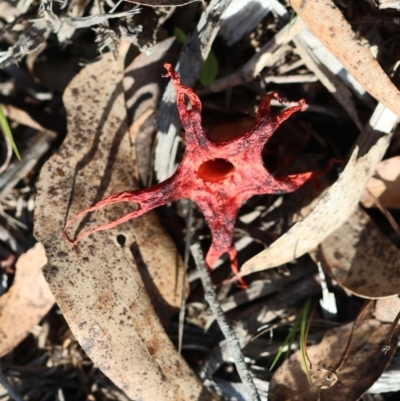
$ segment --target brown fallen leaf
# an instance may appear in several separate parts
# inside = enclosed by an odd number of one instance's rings
[[[304,370],[301,360],[301,352],[297,351],[277,369],[271,380],[268,398],[271,401],[357,401],[379,377],[395,352],[397,343],[397,335],[393,335],[390,351],[386,354],[382,353],[382,347],[386,344],[386,340],[391,324],[384,324],[372,319],[368,319],[358,324],[355,328],[347,356],[341,369],[335,372],[339,364],[346,347],[353,323],[349,324],[327,331],[322,340],[319,344],[307,348],[307,353],[312,365],[310,382]]]
[[[371,207],[376,206],[374,201],[368,192],[368,191],[379,200],[382,205],[387,208],[400,208],[400,156],[396,156],[382,161],[377,165],[375,176],[370,178],[366,187],[367,191],[364,192],[361,201],[364,207]]]
[[[179,304],[181,293],[179,285],[182,281],[182,261],[173,243],[159,225],[154,214],[126,223],[111,231],[100,233],[79,244],[76,253],[61,236],[66,219],[107,194],[135,187],[131,171],[131,156],[122,83],[123,75],[124,50],[120,56],[117,62],[110,52],[99,61],[86,67],[71,81],[63,97],[68,117],[68,134],[61,148],[43,167],[39,178],[37,204],[35,211],[35,235],[44,245],[48,259],[44,274],[73,333],[88,355],[110,379],[133,399],[146,401],[163,400],[168,401],[185,400],[217,400],[215,396],[205,389],[179,354],[166,334],[152,306],[157,305],[160,316],[168,318],[171,308]],[[91,224],[105,223],[128,211],[129,207],[120,205],[90,216],[80,224],[78,231]],[[143,283],[147,282],[147,291]],[[153,297],[151,302],[148,293]]]
[[[378,228],[366,212],[365,213],[359,206],[343,225],[321,243],[314,254],[315,261],[321,262],[324,271],[342,286],[360,297],[373,299],[395,295],[400,293],[400,251]]]
[[[379,103],[372,116],[369,123],[357,140],[355,147],[345,168],[338,179],[321,199],[317,205],[302,221],[297,223],[286,233],[265,250],[246,262],[241,269],[241,274],[244,275],[281,265],[301,256],[313,249],[346,221],[358,204],[368,179],[373,175],[377,164],[383,156],[390,142],[392,132],[397,123],[397,116]]]
[[[323,1],[307,0],[291,0],[290,3],[293,8],[304,21],[309,28],[332,54],[336,56],[350,74],[374,97],[399,117],[400,117],[400,93],[376,60],[368,47],[363,46],[355,37],[350,25],[346,20],[336,5],[330,0]]]
[[[51,291],[43,276],[41,269],[47,260],[43,246],[39,242],[35,246],[19,257],[16,263],[16,274],[13,284],[6,294],[0,297],[0,358],[15,348],[27,335],[30,331],[47,313],[54,304],[55,300]]]

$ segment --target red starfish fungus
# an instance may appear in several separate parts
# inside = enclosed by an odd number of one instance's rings
[[[233,235],[236,216],[239,209],[249,197],[259,194],[280,194],[294,191],[315,174],[310,172],[282,177],[273,177],[264,166],[261,154],[262,148],[280,124],[298,110],[305,110],[305,101],[301,99],[297,105],[287,109],[276,116],[270,116],[270,102],[272,98],[282,101],[277,93],[268,94],[262,101],[256,116],[254,127],[240,136],[227,141],[215,142],[206,137],[201,125],[201,102],[197,95],[189,88],[182,84],[177,73],[170,64],[164,63],[168,76],[171,77],[177,96],[177,105],[185,134],[186,146],[182,161],[173,175],[161,183],[145,189],[123,192],[110,195],[68,221],[64,229],[64,236],[68,226],[83,215],[111,204],[122,202],[131,202],[139,204],[138,209],[116,220],[80,234],[73,243],[74,244],[90,233],[110,229],[161,205],[184,198],[190,198],[199,206],[211,231],[212,243],[206,258],[207,266],[212,269],[216,261],[225,253],[229,254],[232,270],[236,276],[238,272],[237,259],[237,252],[233,244]],[[192,107],[187,109],[185,101],[185,94],[189,100]]]

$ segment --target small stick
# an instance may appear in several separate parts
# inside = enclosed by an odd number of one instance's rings
[[[205,298],[211,309],[227,342],[235,363],[238,373],[250,396],[252,401],[261,401],[261,399],[250,372],[246,365],[241,349],[239,340],[236,334],[228,324],[221,306],[218,300],[212,284],[211,278],[208,271],[201,248],[198,242],[194,242],[190,247],[191,252],[195,262],[196,266],[200,273],[200,277],[204,288]]]

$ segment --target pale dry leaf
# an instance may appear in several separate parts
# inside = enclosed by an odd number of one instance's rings
[[[291,0],[290,4],[314,34],[324,45],[343,65],[346,69],[371,95],[388,108],[400,118],[400,93],[380,66],[369,49],[357,41],[351,27],[335,4],[330,0],[323,1],[307,0]]]
[[[136,187],[131,172],[131,155],[122,82],[124,56],[116,60],[109,52],[98,62],[85,67],[71,82],[63,96],[68,118],[68,134],[61,148],[43,167],[39,178],[37,204],[35,211],[35,235],[44,245],[48,259],[44,274],[73,333],[88,355],[103,372],[133,400],[153,401],[200,400],[216,399],[200,383],[167,336],[153,308],[155,304],[161,317],[168,317],[171,307],[179,304],[180,291],[178,283],[182,281],[182,262],[174,245],[159,225],[153,213],[118,226],[115,230],[99,232],[79,242],[76,253],[61,235],[66,220],[106,195]],[[82,220],[76,231],[110,221],[130,210],[129,206],[119,205],[95,213]],[[153,294],[151,302],[147,293]],[[147,282],[147,292],[143,282]]]
[[[365,211],[358,207],[342,226],[323,241],[315,252],[313,258],[322,264],[324,271],[340,285],[360,297],[373,299],[378,298],[392,296],[400,293],[400,249],[393,244],[378,228]]]
[[[132,3],[139,4],[154,7],[175,6],[182,6],[197,1],[201,1],[199,0],[124,0]]]
[[[373,319],[368,319],[357,325],[354,331],[348,354],[341,369],[335,373],[346,347],[353,323],[327,331],[319,344],[307,348],[307,353],[312,365],[310,373],[312,377],[311,384],[303,368],[299,350],[294,354],[279,367],[272,377],[268,396],[270,401],[357,401],[378,378],[392,357],[396,349],[397,335],[392,336],[391,348],[387,354],[382,353],[382,348],[386,343],[386,339],[391,325],[381,323]]]
[[[0,358],[15,348],[27,335],[34,326],[38,324],[54,304],[55,300],[51,291],[42,274],[42,268],[47,260],[43,246],[39,242],[35,246],[19,257],[16,263],[16,274],[13,284],[6,294],[0,296]]]
[[[382,322],[388,323],[392,323],[395,319],[400,310],[400,299],[398,295],[391,297],[377,300],[375,306],[375,318]]]
[[[248,274],[284,264],[300,256],[313,249],[346,221],[356,207],[360,199],[367,182],[374,172],[377,164],[383,156],[390,142],[392,132],[397,123],[396,115],[379,103],[368,125],[358,139],[349,161],[338,179],[321,199],[317,205],[302,221],[297,223],[267,249],[257,255],[245,263],[240,271],[242,275]]]
[[[378,198],[383,207],[400,209],[400,156],[396,156],[391,158],[381,161],[377,166],[375,175],[369,179],[366,188],[366,190],[363,194],[361,201],[364,207],[371,207],[376,206],[374,201],[368,191],[376,198]]]

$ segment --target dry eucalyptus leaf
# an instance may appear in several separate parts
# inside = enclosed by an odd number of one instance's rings
[[[343,225],[321,243],[314,256],[317,261],[321,263],[325,272],[342,286],[353,293],[364,298],[378,298],[392,296],[400,293],[400,249],[393,244],[378,228],[369,216],[359,206]]]
[[[349,161],[337,181],[321,199],[317,205],[302,221],[297,223],[267,249],[257,255],[245,263],[240,272],[244,275],[281,265],[301,256],[314,248],[344,223],[356,207],[360,199],[367,182],[374,172],[377,164],[383,156],[390,142],[392,132],[397,123],[396,115],[379,103],[370,120],[369,124],[358,139]]]
[[[394,322],[400,310],[400,299],[398,295],[391,297],[377,300],[375,306],[375,318],[381,322],[390,323]]]
[[[386,339],[390,329],[390,324],[384,324],[370,318],[358,324],[354,331],[348,354],[341,369],[335,372],[339,364],[346,347],[353,323],[349,324],[327,331],[322,340],[319,344],[307,348],[307,352],[312,364],[312,368],[310,372],[312,379],[311,384],[302,366],[300,350],[294,354],[279,367],[272,377],[268,397],[270,401],[357,401],[379,377],[395,352],[397,343],[397,335],[393,335],[390,351],[386,354],[382,353],[382,348],[386,343]]]
[[[109,232],[101,232],[80,242],[75,252],[61,235],[66,219],[110,193],[135,188],[131,170],[131,155],[122,82],[124,56],[116,60],[109,52],[98,62],[85,67],[71,82],[63,96],[68,118],[68,134],[61,148],[43,167],[39,179],[35,223],[35,235],[44,245],[48,259],[44,274],[73,333],[88,355],[103,372],[133,400],[153,401],[200,400],[216,399],[201,384],[168,338],[152,306],[157,305],[160,316],[168,318],[170,308],[179,304],[180,296],[179,284],[182,280],[182,263],[174,245],[159,225],[154,214],[128,222]],[[82,221],[77,228],[78,232],[89,226],[109,222],[128,211],[130,207],[121,205],[91,215]],[[147,282],[147,292],[143,282]]]
[[[336,56],[350,74],[374,97],[399,117],[400,117],[400,93],[380,66],[372,54],[369,48],[365,47],[356,39],[351,27],[335,4],[329,0],[324,1],[306,0],[291,0],[290,4],[293,8],[304,21],[309,28],[331,53]]]
[[[55,300],[51,291],[43,276],[41,269],[47,260],[43,246],[39,242],[35,246],[19,257],[16,263],[16,274],[13,284],[6,294],[0,296],[0,358],[13,349],[25,338],[30,331],[47,313],[54,304]]]
[[[382,161],[377,165],[375,176],[370,178],[366,187],[367,191],[365,191],[361,199],[363,206],[368,207],[375,206],[375,202],[368,192],[369,191],[374,197],[379,199],[380,203],[387,208],[400,208],[400,156],[396,156],[389,159]]]

